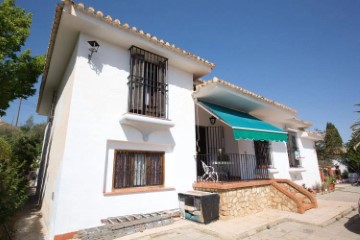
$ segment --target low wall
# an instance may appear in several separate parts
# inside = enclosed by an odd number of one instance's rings
[[[196,190],[218,193],[220,197],[220,218],[234,217],[243,216],[259,212],[269,208],[301,213],[310,208],[317,207],[316,200],[311,194],[297,185],[290,181],[282,180],[264,180],[260,181],[255,181],[231,183],[216,183],[208,182],[194,183],[192,187]]]
[[[220,217],[235,216],[243,216],[254,213],[259,212],[267,208],[273,208],[281,210],[296,212],[297,210],[297,206],[295,202],[285,195],[281,193],[271,185],[265,186],[256,186],[222,192],[217,192],[220,196]]]

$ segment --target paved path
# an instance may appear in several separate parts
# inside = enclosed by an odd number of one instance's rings
[[[30,189],[31,192],[30,199],[24,207],[22,211],[18,213],[15,217],[16,221],[13,227],[13,233],[12,240],[42,240],[46,239],[46,229],[45,231],[43,220],[40,212],[36,207],[34,193],[35,195],[35,187]]]
[[[349,185],[337,185],[336,192],[318,196],[319,208],[309,210],[304,214],[299,214],[269,209],[259,213],[243,217],[226,220],[220,220],[206,225],[200,224],[185,220],[178,220],[173,224],[166,226],[147,230],[120,238],[117,240],[138,239],[159,239],[157,240],[168,239],[179,240],[184,239],[195,240],[230,239],[272,239],[277,240],[294,239],[325,239],[329,240],[334,239],[347,239],[351,240],[360,239],[360,219],[355,210],[360,194],[360,187],[353,187]],[[42,219],[38,212],[29,207],[24,209],[22,216],[16,224],[15,240],[36,240],[45,239],[44,230],[41,223]]]
[[[206,225],[200,224],[185,220],[180,220],[171,225],[147,230],[143,232],[130,235],[121,238],[121,240],[130,239],[187,239],[191,240],[220,239],[315,239],[360,239],[360,220],[357,214],[357,202],[360,196],[360,187],[355,187],[348,185],[338,185],[335,192],[317,196],[319,208],[309,210],[304,214],[300,214],[270,209],[253,215],[225,220],[220,220]]]
[[[360,219],[357,214],[357,212],[351,212],[351,213],[335,222],[325,227],[321,227],[309,224],[300,223],[291,221],[282,223],[274,227],[260,232],[244,239],[247,240],[282,240],[286,239],[299,240],[307,239],[326,240],[360,240]]]

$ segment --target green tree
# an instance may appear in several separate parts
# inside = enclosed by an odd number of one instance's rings
[[[360,146],[359,148],[360,142],[360,119],[358,119],[351,127],[352,131],[352,135],[351,140],[347,143],[346,148],[347,146],[347,152],[346,157],[344,160],[344,164],[348,167],[350,172],[356,172],[360,174]],[[356,104],[355,106],[360,106],[360,104]],[[360,113],[360,111],[355,111],[359,113]]]
[[[6,160],[10,159],[11,153],[11,147],[9,143],[2,137],[0,137],[0,164]]]
[[[22,207],[25,202],[27,198],[26,189],[27,191],[27,183],[25,178],[20,172],[21,165],[17,161],[8,160],[0,162],[0,225],[4,224],[11,217]]]
[[[324,140],[325,147],[324,152],[326,157],[330,159],[335,159],[341,156],[342,154],[343,142],[341,137],[336,127],[331,123],[327,123],[326,130],[326,132]]]
[[[25,135],[21,135],[16,137],[13,141],[12,146],[11,160],[13,161],[17,161],[20,167],[18,169],[19,173],[23,174],[24,176],[29,173],[31,169],[31,165],[35,162],[38,155],[37,146],[37,144],[39,144],[38,140],[34,139],[30,136]]]
[[[347,149],[346,158],[345,158],[343,163],[348,167],[350,172],[356,172],[360,174],[360,147],[355,147],[359,140],[358,138],[359,137],[354,134],[352,134],[352,138],[347,144]]]
[[[34,86],[44,67],[45,57],[41,56],[32,57],[29,49],[21,51],[21,47],[24,46],[26,40],[30,33],[30,28],[32,20],[32,17],[30,13],[26,13],[25,10],[15,6],[15,0],[4,0],[0,5],[0,89],[0,116],[4,115],[6,110],[9,106],[9,102],[21,97],[25,99],[35,94],[36,90]]]
[[[8,140],[9,140],[14,136],[22,132],[20,130],[18,127],[16,127],[2,121],[0,121],[0,136],[6,138]]]
[[[357,119],[357,120],[351,127],[353,134],[352,133],[352,138],[354,141],[354,146],[352,147],[357,148],[358,148],[360,144],[360,118]],[[360,106],[360,104],[355,104],[355,106]],[[360,113],[360,111],[355,111],[358,113]]]
[[[324,155],[325,144],[324,140],[319,140],[321,141],[316,141],[315,143],[315,147],[317,154],[318,160],[323,161],[325,160],[325,153]],[[317,129],[315,129],[316,132],[324,136],[325,134],[325,132],[321,130]]]
[[[327,165],[332,164],[332,160],[341,158],[343,155],[343,144],[342,139],[337,129],[331,122],[327,123],[325,132],[325,136],[323,141],[318,141],[315,146],[316,148],[319,160],[323,162]]]
[[[0,137],[0,225],[4,224],[24,203],[27,198],[26,191],[26,181],[24,176],[21,172],[22,165],[18,162],[11,159],[11,147],[9,142],[4,138]]]
[[[42,141],[45,127],[45,123],[38,124],[34,124],[32,118],[29,118],[25,125],[19,128],[13,127],[12,126],[11,131],[4,131],[8,134],[3,137],[0,137],[0,225],[4,223],[16,213],[23,205],[28,197],[27,192],[28,182],[26,176],[34,167],[37,159],[41,151]],[[9,129],[10,125],[4,124],[0,126],[0,128],[5,125],[5,129]]]

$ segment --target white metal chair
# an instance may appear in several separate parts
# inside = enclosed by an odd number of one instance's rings
[[[217,182],[218,180],[218,174],[214,169],[214,167],[206,165],[202,160],[202,165],[204,172],[203,176],[202,174],[201,180],[210,181],[210,180],[214,182]]]

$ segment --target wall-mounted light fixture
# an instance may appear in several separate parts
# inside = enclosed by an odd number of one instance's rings
[[[216,122],[216,118],[213,116],[209,117],[209,118],[211,125],[214,125]]]
[[[97,41],[93,40],[94,41],[88,41],[88,42],[91,47],[89,48],[90,54],[88,56],[88,62],[90,62],[92,58],[93,53],[96,53],[97,52],[100,45],[99,45]]]

